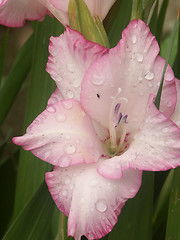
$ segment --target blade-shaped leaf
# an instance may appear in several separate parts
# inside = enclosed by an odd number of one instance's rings
[[[3,239],[4,240],[17,240],[21,239],[32,240],[37,240],[41,239],[46,240],[53,240],[54,238],[52,234],[52,226],[51,224],[53,216],[55,205],[49,193],[46,185],[45,182],[44,182],[32,198],[27,204],[14,221],[11,225],[9,229]]]
[[[52,36],[59,35],[64,29],[60,23],[55,19],[47,17],[44,21],[36,24],[35,29],[35,41],[33,50],[33,60],[31,78],[30,87],[28,96],[28,100],[25,118],[24,130],[33,121],[35,117],[45,109],[48,99],[52,93],[55,88],[55,84],[46,71],[46,65],[48,57],[48,51],[49,37]],[[37,189],[40,185],[44,179],[44,174],[51,169],[50,165],[40,160],[30,153],[21,149],[17,181],[15,202],[14,211],[14,217],[16,217],[29,199],[32,195]]]

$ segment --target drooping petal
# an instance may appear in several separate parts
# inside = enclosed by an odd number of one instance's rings
[[[128,116],[128,127],[127,131],[130,132],[135,131],[139,126],[143,118],[148,100],[149,94],[152,93],[156,94],[157,92],[164,65],[164,60],[156,55],[159,53],[159,47],[155,37],[151,34],[148,26],[140,20],[138,21],[131,21],[127,28],[123,31],[122,38],[118,45],[112,49],[107,54],[100,58],[93,64],[89,68],[82,82],[81,101],[84,108],[91,117],[107,128],[109,124],[109,115],[118,104],[120,105],[120,110],[123,116]],[[176,100],[175,89],[174,75],[170,67],[168,66],[164,85],[166,86],[166,95],[168,98],[165,103],[166,106],[169,101],[169,96],[171,97],[172,111],[168,114],[172,114],[173,109]],[[167,109],[164,106],[163,109]]]
[[[93,16],[99,16],[101,20],[103,20],[112,6],[115,2],[117,0],[85,0],[85,2],[87,5],[90,11]],[[67,13],[68,7],[68,5],[69,1],[50,0],[51,4],[56,8]]]
[[[102,176],[111,178],[112,179],[117,179],[121,177],[122,173],[125,169],[132,168],[142,170],[158,171],[162,171],[174,168],[180,165],[180,129],[168,118],[163,114],[159,112],[153,103],[154,99],[151,95],[147,109],[145,118],[142,124],[140,130],[136,134],[127,151],[120,155],[105,161],[99,167],[98,171]]]
[[[0,24],[5,25],[11,27],[20,27],[24,25],[26,19],[27,20],[31,20],[29,21],[38,20],[42,20],[43,18],[48,12],[47,8],[44,7],[39,1],[35,0],[6,0],[8,1],[4,1],[0,2]]]
[[[119,180],[112,180],[104,178],[97,173],[97,167],[99,163],[85,165],[83,164],[65,168],[55,167],[53,172],[46,173],[46,181],[53,199],[58,207],[64,214],[68,216],[68,235],[74,236],[76,240],[80,240],[81,235],[85,235],[89,240],[98,239],[110,232],[117,221],[117,217],[120,213],[122,208],[127,200],[135,196],[141,184],[141,171],[131,169],[123,172],[123,177]]]
[[[176,83],[177,95],[177,101],[175,110],[172,116],[171,117],[172,121],[176,123],[179,128],[180,126],[180,80],[178,79],[176,79]]]
[[[57,86],[60,90],[64,98],[73,98],[77,100],[80,98],[81,82],[87,69],[92,62],[96,60],[100,56],[102,56],[107,49],[99,45],[92,42],[86,40],[81,34],[76,31],[67,28],[64,34],[62,34],[58,37],[51,37],[50,40],[49,50],[50,54],[47,65],[47,71],[55,81]]]
[[[103,150],[94,131],[90,118],[85,114],[80,105],[77,101],[73,100],[64,100],[47,107],[45,111],[40,114],[27,129],[25,136],[17,137],[13,138],[13,142],[18,145],[21,145],[25,150],[29,150],[35,155],[39,158],[52,164],[57,165],[63,167],[80,163],[85,162],[85,163],[96,162],[102,154]]]

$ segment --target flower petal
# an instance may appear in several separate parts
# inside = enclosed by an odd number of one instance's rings
[[[87,5],[90,11],[93,16],[99,16],[101,20],[103,20],[112,6],[115,2],[117,0],[85,0],[85,2]],[[62,11],[67,12],[68,6],[69,1],[68,1],[50,0],[51,4],[55,6],[54,7]]]
[[[180,126],[180,80],[178,79],[176,79],[176,83],[177,95],[177,101],[175,110],[172,116],[171,115],[171,120],[176,123],[179,128]]]
[[[91,63],[95,61],[98,57],[102,56],[107,49],[95,43],[86,40],[81,34],[76,31],[67,28],[64,34],[62,34],[58,37],[51,37],[50,40],[49,50],[50,54],[47,65],[47,71],[55,81],[57,86],[60,90],[64,98],[73,98],[77,100],[80,98],[81,82],[87,69]]]
[[[60,100],[64,100],[64,98],[61,93],[59,89],[57,87],[56,89],[52,94],[48,101],[48,106],[51,105],[52,105],[60,101]]]
[[[31,20],[29,21],[38,20],[42,20],[44,16],[48,13],[48,10],[40,3],[36,0],[6,0],[8,1],[3,1],[1,5],[0,3],[0,24],[5,25],[11,27],[20,27],[24,25],[26,19],[27,20]]]
[[[37,157],[54,165],[57,165],[63,167],[80,163],[85,163],[96,162],[102,154],[103,150],[95,133],[90,119],[83,111],[78,101],[72,100],[64,100],[52,105],[47,107],[45,111],[40,114],[27,129],[26,134],[21,137],[17,137],[13,138],[13,142],[18,145],[22,145],[25,150],[29,150]]]
[[[85,235],[88,239],[98,239],[110,232],[117,221],[117,216],[120,214],[121,210],[128,198],[134,197],[140,187],[141,181],[141,171],[135,170],[128,170],[123,173],[123,177],[119,180],[111,180],[104,178],[97,173],[97,167],[99,163],[85,165],[83,164],[66,168],[55,167],[53,172],[46,173],[46,181],[50,192],[56,204],[61,211],[68,216],[68,235],[74,236],[76,240],[80,240],[81,235]]]
[[[149,95],[152,93],[157,94],[158,86],[161,77],[164,65],[164,60],[156,55],[159,53],[159,47],[155,37],[151,34],[148,26],[140,20],[139,21],[131,21],[127,28],[123,31],[122,38],[118,45],[112,49],[105,55],[100,58],[93,64],[89,68],[82,82],[81,101],[86,112],[94,119],[101,123],[104,127],[108,128],[109,124],[109,116],[113,108],[119,104],[124,112],[123,113],[124,116],[128,115],[128,132],[137,130],[143,119]],[[177,96],[172,94],[175,90],[174,76],[169,66],[168,68],[166,76],[170,75],[172,84],[169,83],[170,79],[165,78],[166,94],[169,102],[169,96],[172,97],[171,103],[174,107]]]
[[[134,138],[126,152],[119,156],[115,157],[103,162],[99,167],[98,171],[102,176],[111,178],[112,179],[117,179],[121,177],[124,170],[128,168],[132,168],[142,170],[158,171],[162,171],[174,168],[180,165],[180,129],[169,119],[165,115],[158,111],[153,103],[154,99],[151,95],[145,118],[141,126],[141,128],[134,137]]]

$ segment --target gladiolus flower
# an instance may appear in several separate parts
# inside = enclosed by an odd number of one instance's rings
[[[80,33],[69,29],[62,35],[56,38],[51,37],[50,54],[47,66],[47,70],[55,81],[58,89],[52,94],[45,111],[38,116],[28,128],[24,136],[13,138],[14,143],[22,146],[25,150],[29,150],[35,155],[41,159],[55,165],[54,171],[46,174],[46,180],[51,194],[57,206],[68,218],[68,234],[74,236],[76,240],[80,239],[81,235],[85,235],[89,239],[99,239],[111,231],[126,200],[135,196],[140,186],[142,170],[166,170],[180,165],[180,130],[175,123],[170,120],[176,106],[176,88],[174,75],[172,69],[168,66],[165,74],[164,85],[161,99],[160,112],[154,105],[154,97],[158,89],[165,61],[158,55],[159,49],[156,39],[150,32],[149,27],[140,20],[131,22],[123,32],[122,38],[116,47],[109,50],[84,39]]]
[[[26,20],[31,20],[29,21],[37,20],[41,21],[44,17],[47,14],[55,16],[62,24],[66,26],[69,25],[69,20],[67,10],[68,12],[68,7],[69,1],[65,0],[60,0],[56,1],[52,0],[0,0],[0,24],[5,25],[11,27],[19,27],[23,26]],[[102,21],[103,20],[111,7],[114,4],[115,0],[85,0],[85,2],[89,8],[90,11],[93,16],[96,15],[100,17]]]

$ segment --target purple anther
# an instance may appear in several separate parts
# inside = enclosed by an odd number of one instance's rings
[[[129,123],[127,121],[128,115],[126,114],[122,119],[123,124],[124,123]]]
[[[121,104],[119,103],[117,103],[114,109],[114,115],[117,115],[119,111],[120,107]]]
[[[115,126],[116,128],[118,126],[121,120],[123,115],[121,114],[123,113],[119,113],[118,120]]]

